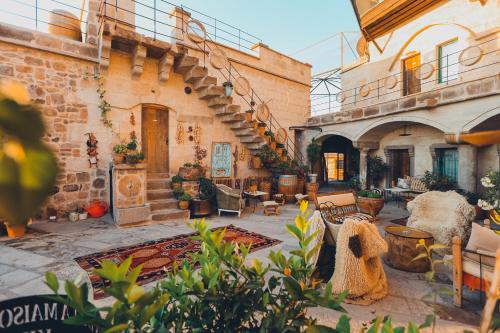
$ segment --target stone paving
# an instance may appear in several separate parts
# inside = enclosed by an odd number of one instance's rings
[[[183,221],[169,222],[168,224],[143,226],[131,228],[118,228],[112,222],[110,215],[100,219],[91,219],[75,223],[67,222],[36,222],[30,226],[30,232],[23,238],[10,240],[6,237],[0,237],[0,300],[21,296],[48,293],[49,289],[43,284],[43,274],[47,271],[53,271],[61,279],[74,279],[80,275],[87,280],[87,275],[72,259],[77,256],[89,254],[103,250],[171,236],[192,231]],[[385,267],[389,282],[389,296],[371,306],[344,305],[352,318],[351,325],[355,328],[360,328],[368,321],[378,315],[390,315],[396,323],[402,324],[411,321],[422,323],[426,315],[432,313],[433,308],[421,298],[431,292],[431,288],[424,278],[423,274],[409,273]],[[297,206],[287,205],[282,208],[280,216],[264,216],[261,209],[254,214],[248,207],[240,219],[230,215],[220,217],[215,216],[208,219],[213,226],[221,226],[231,224],[284,241],[271,249],[287,251],[295,248],[295,239],[285,230],[285,224],[292,222],[298,211]],[[461,332],[465,329],[474,330],[480,319],[478,307],[466,302],[464,310],[453,307],[451,296],[438,296],[439,307],[435,309],[439,315],[437,332]],[[393,204],[387,204],[376,222],[382,232],[382,226],[391,224],[390,220],[406,216],[407,212]],[[336,312],[322,309],[314,309],[310,312],[318,317],[321,322],[333,325],[340,315]],[[439,286],[451,287],[450,272],[447,267],[439,276]],[[270,249],[263,249],[250,255],[250,259],[254,257],[265,258]],[[109,304],[110,298],[94,301],[100,305]]]

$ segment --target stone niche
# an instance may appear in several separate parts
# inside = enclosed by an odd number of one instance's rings
[[[112,187],[113,217],[116,224],[120,225],[124,225],[136,223],[148,220],[150,215],[150,207],[146,200],[146,164],[138,164],[134,165],[122,164],[112,165]]]

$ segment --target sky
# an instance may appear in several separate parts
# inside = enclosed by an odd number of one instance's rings
[[[247,32],[261,39],[263,43],[278,51],[313,65],[313,73],[318,73],[340,66],[340,41],[339,32],[355,32],[359,30],[354,13],[349,0],[232,0],[169,0],[174,4],[187,6],[195,10]],[[39,2],[38,19],[48,21],[48,11],[57,8],[63,8],[78,15],[78,10],[83,0],[0,0],[3,4],[0,8],[0,21],[6,22],[30,28],[34,28],[35,1]],[[360,33],[347,33],[344,42],[344,54],[345,62],[355,59],[353,50]],[[147,6],[153,5],[154,0],[134,0],[138,3],[142,3],[146,6],[137,5],[137,9],[142,11],[146,17],[151,17],[152,13],[148,11]],[[193,16],[209,24],[213,23],[213,19],[194,12]],[[218,27],[234,35],[238,34],[237,30],[219,23]],[[38,23],[38,29],[44,31],[44,23]],[[165,3],[165,7],[165,11],[170,11],[172,6]],[[248,44],[257,40],[248,36]],[[227,36],[233,42],[238,40],[233,36]],[[219,31],[219,37],[225,33]],[[155,1],[160,4],[162,0]]]

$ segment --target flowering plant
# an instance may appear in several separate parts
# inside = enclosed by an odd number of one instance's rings
[[[486,190],[483,195],[484,199],[479,199],[478,204],[482,209],[487,211],[495,209],[496,210],[500,210],[500,171],[489,171],[485,177],[481,178],[481,183]]]

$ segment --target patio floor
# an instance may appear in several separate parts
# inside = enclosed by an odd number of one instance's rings
[[[22,238],[13,240],[0,236],[0,300],[21,296],[48,293],[49,289],[43,284],[43,274],[47,271],[53,271],[61,279],[73,279],[81,274],[87,279],[86,273],[71,259],[76,257],[108,249],[176,235],[192,231],[183,221],[173,222],[162,225],[153,225],[130,228],[118,228],[113,224],[109,215],[101,219],[92,219],[74,223],[66,222],[58,223],[36,222],[30,226],[32,231]],[[390,315],[394,322],[402,324],[411,321],[422,323],[426,315],[432,314],[432,307],[421,299],[432,291],[422,274],[404,272],[385,266],[389,284],[389,296],[371,306],[345,305],[352,319],[351,324],[354,328],[359,328],[377,315]],[[285,225],[292,222],[299,209],[293,205],[285,205],[280,216],[264,216],[261,209],[254,213],[248,207],[240,219],[231,215],[209,217],[210,224],[216,227],[230,224],[284,241],[271,248],[275,250],[281,248],[287,252],[295,248],[295,239],[286,232]],[[453,308],[451,296],[440,296],[438,312],[440,317],[437,332],[460,332],[465,329],[474,330],[480,319],[480,306],[465,302],[465,310]],[[407,212],[391,203],[386,205],[376,222],[382,232],[382,227],[390,224],[391,220],[406,216]],[[321,322],[333,324],[341,314],[328,310],[313,309],[311,313],[318,317]],[[439,274],[439,284],[451,288],[451,275],[448,268],[443,268],[443,273]],[[250,257],[266,258],[269,248],[252,253]],[[100,305],[109,304],[110,298],[94,301]],[[472,297],[469,293],[465,297]]]

